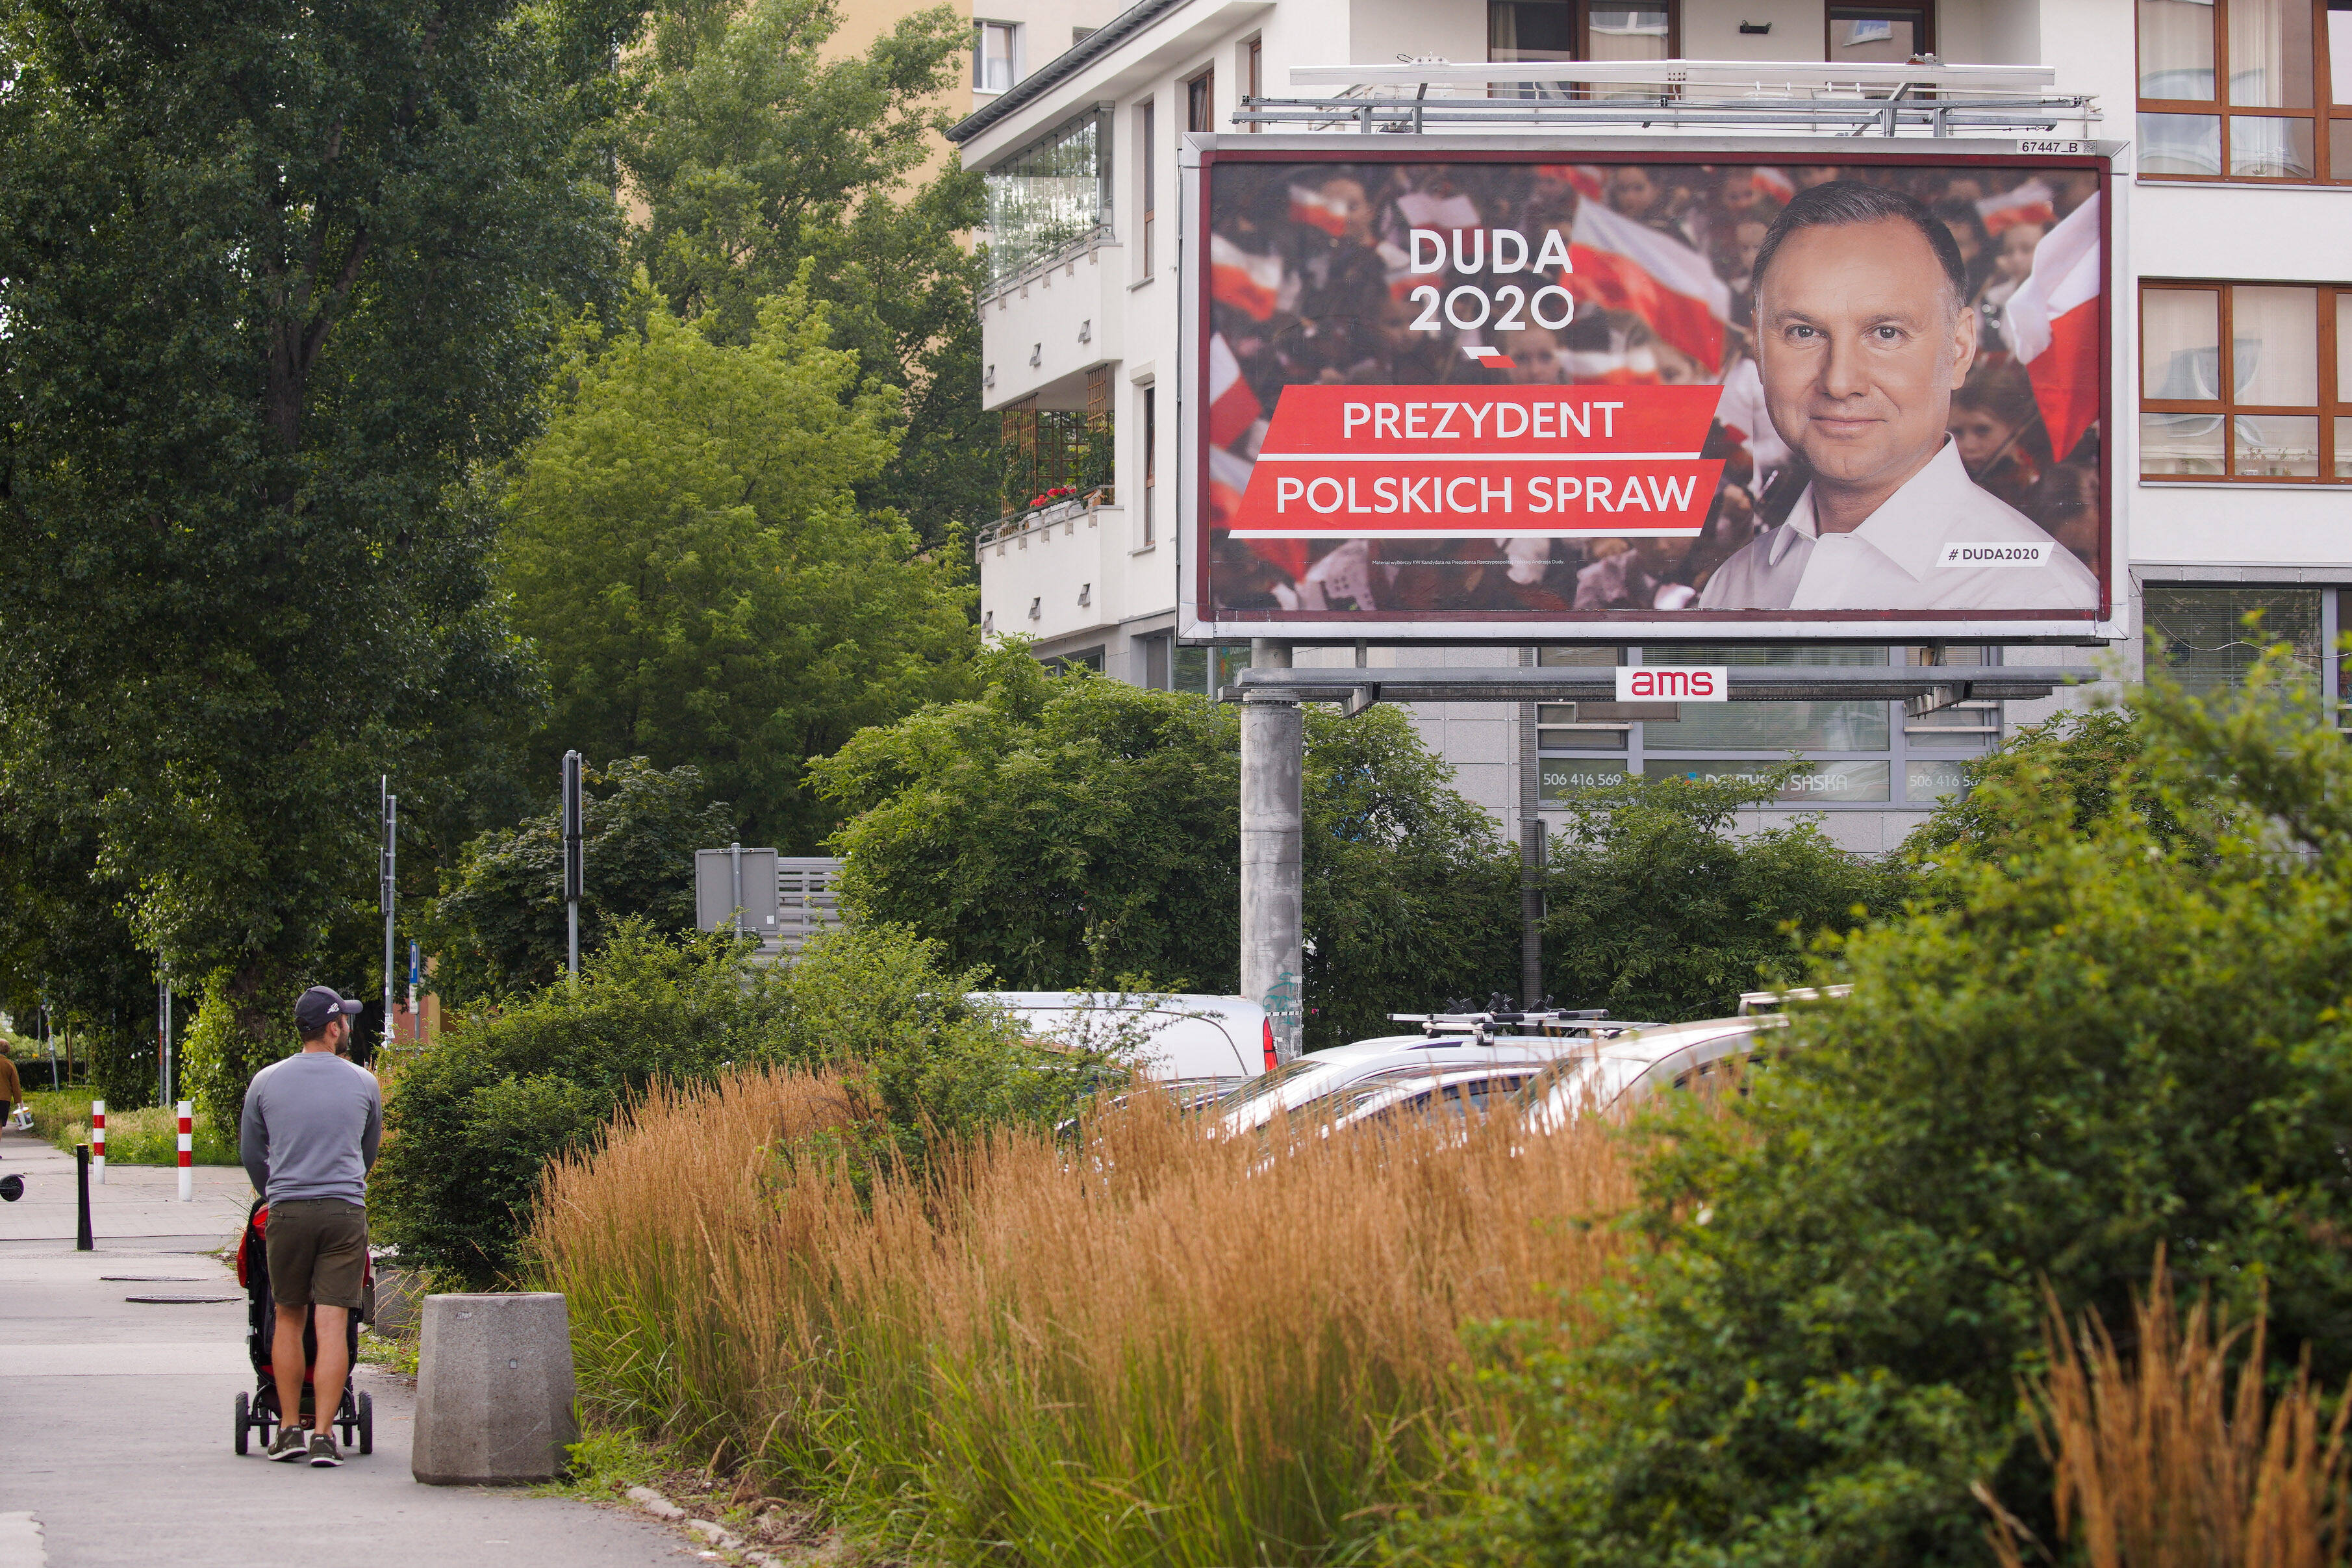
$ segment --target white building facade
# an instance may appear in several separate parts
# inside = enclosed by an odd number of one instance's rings
[[[2104,433],[2128,611],[2114,656],[2136,671],[2145,628],[2163,632],[2168,663],[2193,687],[2231,685],[2252,658],[2239,617],[2259,607],[2269,636],[2292,643],[2333,694],[2351,695],[2332,650],[2352,586],[2352,0],[1937,0],[1915,5],[1840,5],[1797,0],[1145,0],[1049,57],[1024,59],[953,133],[968,166],[990,174],[995,280],[982,303],[985,399],[1007,418],[1013,510],[977,541],[983,619],[991,631],[1032,637],[1041,658],[1082,662],[1134,684],[1213,691],[1249,658],[1246,645],[1185,646],[1178,640],[1179,154],[1187,132],[1248,132],[1252,108],[1287,98],[1326,98],[1406,62],[1653,61],[1663,81],[1677,61],[1756,61],[1760,82],[1854,61],[2054,68],[2054,89],[2095,101],[2088,136],[2126,144],[2113,182],[2111,304],[2116,392]],[[1812,765],[1783,804],[1821,814],[1839,841],[1871,852],[1890,848],[1953,786],[1959,763],[2063,701],[1967,705],[1909,718],[1899,701],[1735,704],[1661,722],[1498,704],[1423,704],[1414,717],[1473,798],[1507,820],[1530,798],[1553,810],[1580,784],[1631,773],[1741,773],[1801,752]],[[1853,643],[1664,649],[1566,641],[1299,647],[1299,664],[1435,665],[1664,662],[2089,664],[2088,649]],[[2005,231],[1996,216],[1979,237],[1987,288],[1999,290]],[[1643,149],[1673,146],[1666,131],[1615,131]]]

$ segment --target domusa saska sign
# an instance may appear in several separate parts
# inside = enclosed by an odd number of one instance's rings
[[[1621,140],[1190,135],[1188,259],[1182,299],[1180,633],[1190,638],[1282,635],[1443,640],[1620,640],[1711,636],[2091,641],[2121,634],[2110,462],[2109,150],[2028,155],[2012,143],[1948,141],[1885,152],[1817,142],[1742,142],[1738,155],[1628,153]],[[1624,700],[1707,700],[1690,692]]]

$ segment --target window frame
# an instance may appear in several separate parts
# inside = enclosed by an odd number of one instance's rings
[[[2339,122],[2352,127],[2352,103],[2336,103],[2329,50],[2328,0],[2311,0],[2312,102],[2304,108],[2273,108],[2230,103],[2229,0],[2211,0],[2214,95],[2210,100],[2155,99],[2138,95],[2145,75],[2141,63],[2143,49],[2137,6],[2135,2],[2134,56],[2136,118],[2157,113],[2215,119],[2218,123],[2217,174],[2200,174],[2174,172],[2136,174],[2141,183],[2182,183],[2302,186],[2352,184],[2352,168],[2333,169],[2331,126]],[[2231,170],[2231,126],[2239,119],[2301,120],[2313,129],[2311,175],[2243,175]]]
[[[1905,5],[1825,5],[1823,10],[1822,60],[1833,64],[1833,27],[1839,20],[1897,19],[1909,20],[1916,16],[1918,33],[1916,54],[1935,53],[1937,18],[1933,0],[1919,0],[1919,4]],[[1876,17],[1870,13],[1885,13]]]
[[[1242,47],[1242,77],[1243,97],[1249,99],[1263,98],[1263,41],[1260,36],[1248,38]],[[1250,133],[1259,133],[1264,128],[1260,123],[1254,121],[1244,128]]]
[[[1024,28],[1021,23],[974,17],[972,24],[973,92],[993,97],[1008,91],[1023,79],[1022,59]],[[1001,30],[1006,37],[1006,55],[1010,79],[1003,89],[984,86],[985,47],[989,29]]]
[[[2208,475],[2137,472],[2141,485],[2253,485],[2341,489],[2352,487],[2352,475],[2336,473],[2338,460],[2352,460],[2352,453],[2337,453],[2337,420],[2352,420],[2352,389],[2338,384],[2337,300],[2352,297],[2352,285],[2290,279],[2139,279],[2138,411],[2139,415],[2212,414],[2223,422],[2222,473]],[[2316,403],[2310,406],[2243,404],[2236,401],[2234,292],[2239,288],[2310,288],[2316,293]],[[2145,299],[2153,292],[2210,293],[2217,294],[2219,361],[2215,383],[2225,395],[2214,400],[2153,398],[2146,395]],[[2239,474],[2235,421],[2241,417],[2315,417],[2318,431],[2315,475]]]
[[[1139,388],[1141,452],[1141,542],[1139,549],[1149,550],[1156,547],[1155,523],[1157,433],[1157,381],[1146,383]]]
[[[1191,132],[1212,132],[1215,130],[1214,67],[1210,66],[1184,79],[1186,130]]]
[[[1591,22],[1593,11],[1613,9],[1602,0],[1487,0],[1486,63],[1555,63],[1539,61],[1527,62],[1496,61],[1492,52],[1492,11],[1496,4],[1555,3],[1571,8],[1570,36],[1574,41],[1574,58],[1579,62],[1592,61]],[[1683,0],[1664,0],[1667,26],[1665,59],[1682,58]]]

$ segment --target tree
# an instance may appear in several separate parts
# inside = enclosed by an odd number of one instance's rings
[[[643,110],[630,121],[621,161],[647,210],[635,254],[673,310],[716,342],[740,343],[751,337],[763,300],[785,291],[809,265],[813,295],[830,305],[835,342],[855,351],[863,382],[903,388],[904,439],[895,462],[858,481],[865,505],[898,510],[928,547],[952,546],[958,529],[995,515],[996,420],[981,408],[977,293],[986,264],[962,239],[984,220],[979,177],[962,172],[952,153],[932,179],[913,184],[939,145],[940,96],[961,89],[971,24],[944,5],[907,16],[860,56],[828,59],[824,49],[841,24],[835,0],[757,0],[739,13],[719,6],[684,9],[658,26],[642,74]]]
[[[2268,1305],[2270,1375],[2284,1378],[2307,1354],[2315,1387],[2339,1387],[2352,1369],[2352,1195],[2342,1131],[2352,1121],[2352,1028],[2344,979],[2352,952],[2352,760],[2316,691],[2282,684],[2283,648],[2256,670],[2249,701],[2209,708],[2161,684],[2135,697],[2141,789],[2113,791],[2093,821],[2048,761],[1986,769],[1980,816],[2002,823],[2003,854],[1948,856],[1932,873],[1932,901],[1824,947],[1820,978],[1853,981],[1850,999],[1804,1007],[1727,1117],[1676,1117],[1650,1165],[1642,1222],[1653,1238],[1597,1347],[1505,1376],[1525,1402],[1524,1445],[1490,1472],[1490,1503],[1421,1542],[1444,1561],[1576,1564],[1972,1563],[1989,1561],[1975,1481],[2008,1502],[2049,1494],[2048,1477],[2020,1405],[2020,1378],[2038,1367],[2046,1310],[2124,1324],[2160,1247],[2180,1299],[2207,1292],[2239,1322]]]
[[[797,285],[763,302],[748,342],[717,344],[640,296],[641,327],[576,364],[544,434],[527,450],[508,495],[504,569],[517,626],[532,639],[553,683],[552,710],[537,743],[544,769],[567,747],[599,755],[644,755],[660,768],[693,764],[739,812],[750,841],[812,851],[829,825],[827,810],[803,785],[805,761],[927,700],[960,690],[961,664],[978,640],[957,575],[887,517],[861,515],[853,489],[890,459],[896,390],[860,385],[855,354],[827,346],[827,312]]]
[[[1811,819],[1751,834],[1733,834],[1738,812],[1777,796],[1779,783],[1682,779],[1635,780],[1572,796],[1546,874],[1546,983],[1565,1003],[1605,1006],[1619,1016],[1668,1021],[1725,1016],[1770,973],[1801,967],[1803,941],[1822,931],[1845,931],[1861,923],[1864,910],[1885,915],[1898,908],[1909,883],[1902,869],[1838,849]]]
[[[46,883],[60,897],[119,900],[136,943],[191,980],[219,968],[255,1038],[345,910],[371,903],[377,776],[389,773],[422,823],[474,826],[485,739],[509,732],[531,699],[530,670],[489,591],[490,519],[465,500],[467,474],[504,458],[531,427],[557,323],[608,289],[619,226],[608,195],[580,177],[613,54],[637,19],[619,0],[539,6],[510,0],[366,0],[326,8],[266,0],[145,7],[88,0],[0,0],[0,806],[7,841],[88,844],[89,863]],[[23,954],[17,989],[70,958]]]
[[[2039,807],[2021,823],[2008,815],[2030,792],[2016,787],[2025,780],[2047,781],[2072,807],[2074,825],[2084,832],[2111,814],[2117,787],[2129,792],[2133,811],[2167,843],[2179,839],[2187,828],[2171,815],[2168,799],[2153,784],[2145,757],[2147,735],[2130,714],[2117,708],[2070,712],[2016,731],[1998,749],[1964,765],[1965,789],[1942,800],[1931,816],[1906,839],[1901,853],[1906,861],[1923,866],[1962,854],[1996,860],[2032,838],[2032,829],[2042,816]]]
[[[437,959],[434,989],[446,1000],[460,1005],[532,991],[562,971],[568,958],[568,912],[562,885],[562,810],[559,805],[511,829],[489,829],[463,848],[419,930]],[[698,770],[687,765],[663,773],[640,758],[583,769],[583,817],[585,878],[580,912],[582,952],[591,955],[625,920],[667,937],[695,929],[693,868],[696,850],[725,845],[734,835],[734,813],[725,803],[710,800]]]
[[[848,860],[843,895],[862,918],[898,922],[940,942],[954,964],[987,967],[1007,987],[1056,989],[1136,983],[1164,989],[1231,992],[1238,983],[1238,723],[1235,710],[1202,698],[1135,688],[1084,674],[1050,676],[1018,645],[998,645],[982,658],[986,694],[864,732],[813,769],[820,789],[854,815],[833,841]],[[1347,720],[1310,714],[1305,782],[1305,930],[1313,950],[1305,979],[1310,1047],[1386,1029],[1387,1010],[1502,983],[1517,944],[1511,864],[1486,817],[1451,789],[1446,771],[1392,708]]]

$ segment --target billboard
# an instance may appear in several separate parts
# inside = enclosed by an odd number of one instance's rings
[[[1631,153],[1622,140],[1226,135],[1187,139],[1181,617],[1183,634],[1494,640],[1715,636],[2092,641],[2113,634],[2118,553],[2111,469],[2110,162],[2098,143],[2055,154],[2004,143],[1688,142],[1671,153]]]

